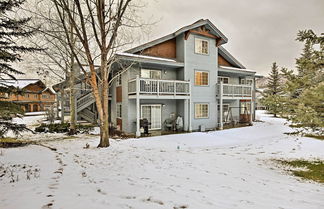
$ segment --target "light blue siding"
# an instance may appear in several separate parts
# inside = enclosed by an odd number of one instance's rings
[[[191,81],[191,115],[192,121],[191,125],[193,130],[198,130],[200,125],[204,126],[208,129],[214,129],[217,125],[217,105],[216,94],[217,72],[217,58],[218,56],[216,44],[214,39],[203,37],[196,35],[190,35],[188,39],[185,41],[184,52],[185,56],[184,60],[185,64],[185,68],[184,79]],[[195,70],[201,70],[209,72],[209,86],[194,86],[195,74]],[[205,39],[209,41],[209,54],[207,55],[196,54],[195,51],[195,37]],[[205,119],[195,119],[195,103],[209,103],[209,117]]]

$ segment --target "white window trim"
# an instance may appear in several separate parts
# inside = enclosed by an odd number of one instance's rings
[[[209,117],[210,109],[209,111],[210,106],[209,103],[194,103],[194,109],[195,115],[195,119],[208,119]],[[207,117],[199,117],[197,116],[196,105],[207,105],[208,109],[207,107]]]
[[[195,54],[204,55],[209,55],[210,48],[209,50],[209,48],[210,44],[208,39],[206,39],[195,37],[194,42],[194,50]],[[197,48],[196,41],[206,41],[207,43],[207,53],[199,52]]]
[[[217,79],[227,78],[228,79],[228,83],[226,83],[222,82],[225,84],[229,84],[230,83],[229,80],[230,82],[230,77],[222,76],[218,76],[218,78]],[[218,83],[220,83],[219,81]],[[217,80],[217,81],[218,81],[219,80]]]
[[[120,118],[121,120],[122,116],[122,104],[123,103],[120,102],[116,103],[116,118]],[[119,113],[118,109],[119,111],[119,107],[118,107],[120,104],[120,115],[117,113]]]
[[[197,86],[205,87],[209,86],[210,80],[210,75],[209,71],[203,70],[195,70],[194,73],[194,85]],[[196,72],[203,72],[208,74],[208,84],[206,85],[199,85],[195,83],[196,79]]]

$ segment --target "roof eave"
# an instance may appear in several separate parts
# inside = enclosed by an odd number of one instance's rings
[[[119,55],[116,55],[117,58],[121,60],[130,61],[138,63],[142,63],[153,64],[163,65],[171,67],[184,67],[184,63],[180,62],[175,62],[160,60],[149,59],[138,57],[131,57]]]
[[[197,21],[197,22],[179,29],[175,32],[162,37],[157,39],[141,45],[133,48],[126,51],[124,52],[131,53],[135,53],[141,51],[145,49],[164,42],[171,39],[176,37],[189,30],[195,28],[208,24],[213,30],[215,33],[215,35],[220,37],[221,39],[220,45],[227,43],[228,42],[228,38],[212,23],[207,19],[208,20],[203,20]]]
[[[232,64],[233,64],[242,69],[243,69],[247,68],[239,62],[236,58],[227,51],[224,47],[220,46],[219,49],[219,53],[228,61]]]
[[[250,75],[254,76],[257,74],[255,73],[257,72],[248,70],[237,68],[239,69],[231,68],[232,69],[228,68],[224,68],[221,66],[219,66],[218,71],[221,72],[228,73],[239,74]]]

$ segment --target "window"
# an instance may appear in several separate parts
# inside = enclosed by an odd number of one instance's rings
[[[116,107],[117,111],[117,118],[122,118],[122,103],[117,103],[117,109]]]
[[[144,69],[141,69],[141,78],[157,79],[161,79],[161,70]]]
[[[253,83],[253,79],[241,79],[241,84],[246,85],[252,85]]]
[[[195,118],[208,118],[209,116],[209,104],[205,104],[207,103],[203,104],[195,104]]]
[[[121,86],[122,84],[122,77],[120,73],[116,78],[116,84],[117,86]]]
[[[209,84],[209,72],[205,71],[195,71],[195,85],[204,86],[208,86]]]
[[[45,94],[43,94],[42,97],[44,99],[49,99],[51,97],[49,95]]]
[[[207,55],[209,54],[208,45],[208,40],[201,39],[199,38],[195,38],[195,53],[199,54],[203,54]]]
[[[218,77],[218,83],[221,83],[221,80],[224,84],[228,84],[229,82],[229,77],[219,76]]]
[[[9,93],[5,93],[1,92],[0,94],[0,98],[9,98]]]
[[[34,97],[35,98],[37,99],[37,94],[35,94]]]

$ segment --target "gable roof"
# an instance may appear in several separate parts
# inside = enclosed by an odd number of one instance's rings
[[[35,84],[39,82],[45,87],[45,84],[39,79],[15,79],[17,80],[11,79],[2,79],[4,80],[0,80],[0,85],[3,86],[11,86],[15,88],[19,88],[22,89],[32,84]]]
[[[135,53],[164,42],[174,38],[189,30],[202,26],[207,26],[213,34],[221,38],[221,42],[219,43],[223,44],[227,43],[228,39],[216,26],[207,19],[200,19],[194,23],[183,27],[173,33],[167,35],[160,38],[141,45],[133,48],[126,51],[128,53]]]
[[[219,46],[219,48],[218,52],[223,58],[234,66],[238,68],[245,69],[245,66],[244,66],[236,59],[222,46]]]
[[[52,88],[48,87],[46,87],[42,92],[42,93],[46,91],[50,92],[52,94],[56,94],[56,93]]]
[[[133,54],[156,45],[172,39],[189,30],[202,26],[207,26],[213,34],[221,38],[221,44],[224,44],[228,42],[228,38],[209,20],[207,19],[200,19],[194,23],[183,27],[179,29],[175,32],[149,42],[125,51],[126,53]],[[219,47],[219,53],[223,58],[234,66],[238,68],[245,69],[245,67],[227,51],[224,47],[220,46]]]

